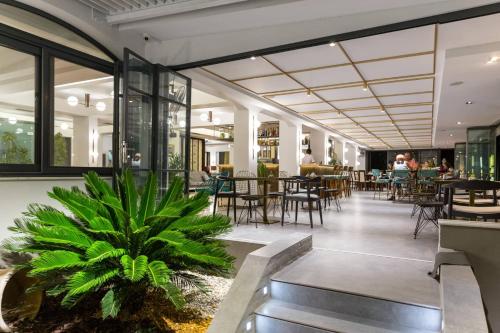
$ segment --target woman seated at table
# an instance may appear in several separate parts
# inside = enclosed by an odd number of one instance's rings
[[[450,167],[446,159],[444,158],[443,157],[442,162],[439,168],[439,172],[441,175],[444,174],[448,173]]]

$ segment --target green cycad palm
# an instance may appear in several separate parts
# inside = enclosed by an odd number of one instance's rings
[[[34,253],[39,255],[28,263],[31,275],[38,278],[40,287],[50,295],[65,295],[61,303],[69,308],[79,301],[94,292],[106,292],[101,302],[103,318],[116,315],[129,302],[137,303],[137,296],[146,294],[147,290],[159,290],[178,308],[184,304],[180,285],[190,284],[199,286],[199,279],[188,271],[224,276],[231,271],[233,258],[227,254],[222,243],[213,237],[230,229],[229,220],[223,216],[196,216],[209,205],[208,194],[199,193],[189,199],[183,195],[183,181],[177,177],[162,198],[157,198],[157,180],[154,174],[150,174],[140,196],[137,190],[131,172],[126,170],[117,180],[117,191],[113,190],[111,186],[92,172],[86,175],[86,193],[76,188],[70,190],[56,187],[48,195],[62,204],[72,214],[67,214],[49,206],[41,205],[30,205],[24,217],[15,221],[15,226],[9,229],[19,234],[7,246],[11,251]]]

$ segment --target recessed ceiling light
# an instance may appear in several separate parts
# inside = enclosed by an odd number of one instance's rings
[[[448,135],[451,137],[453,137],[453,134],[451,133]]]
[[[462,123],[463,122],[457,121],[457,125],[461,125]]]
[[[203,113],[200,115],[200,119],[205,122],[206,121],[207,121],[209,117],[207,113]]]
[[[219,125],[221,123],[221,119],[217,117],[218,118],[214,118],[213,122],[215,125]]]
[[[250,59],[252,60],[256,60],[256,57],[255,56],[251,56]]]
[[[13,125],[17,123],[17,118],[15,117],[9,117],[8,122]]]
[[[333,47],[337,44],[334,42],[330,42],[329,46],[332,47]]]
[[[489,61],[488,60],[487,64],[493,64],[498,62],[499,59],[500,61],[500,57],[498,56],[494,56],[492,57],[491,57]]]
[[[468,105],[473,104],[473,102],[469,100],[468,100],[464,103]]]
[[[67,130],[69,127],[69,125],[67,123],[63,122],[60,124],[60,128],[63,130]]]

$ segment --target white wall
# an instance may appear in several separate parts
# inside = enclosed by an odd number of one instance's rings
[[[6,229],[12,225],[15,218],[22,217],[22,212],[26,211],[27,205],[31,203],[39,203],[52,205],[57,208],[63,208],[56,201],[49,198],[47,194],[54,186],[58,186],[66,188],[70,188],[73,186],[77,186],[84,190],[83,182],[83,178],[79,177],[55,178],[44,177],[42,178],[14,178],[0,178],[0,193],[2,193],[2,198],[0,201],[0,212],[2,212],[0,223],[0,241],[12,236],[12,233]]]
[[[63,0],[18,0],[20,2],[39,9],[59,18],[89,35],[111,51],[116,56],[121,59],[123,55],[123,48],[126,47],[142,55],[145,55],[145,41],[140,33],[132,31],[120,31],[115,27],[108,25],[102,18],[98,19],[94,18],[92,10],[88,7],[77,1]]]
[[[211,144],[205,146],[205,150],[206,152],[210,152],[210,161],[206,161],[212,166],[215,166],[220,163],[217,160],[219,151],[220,152],[229,152],[230,162],[230,164],[233,164],[234,158],[234,145],[232,144]]]

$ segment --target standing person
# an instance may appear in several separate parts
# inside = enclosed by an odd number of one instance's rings
[[[404,158],[408,167],[411,171],[414,171],[418,169],[419,165],[417,161],[413,158],[411,153],[410,152],[406,152],[404,155]]]
[[[311,164],[315,163],[315,161],[312,155],[311,156],[312,151],[309,147],[306,151],[306,153],[302,159],[302,164]]]
[[[387,163],[387,167],[386,171],[392,171],[393,167],[393,163],[394,162],[390,161]]]

